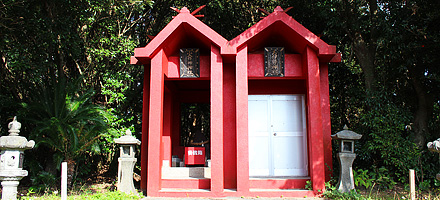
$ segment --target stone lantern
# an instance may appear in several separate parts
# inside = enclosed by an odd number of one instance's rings
[[[133,169],[137,160],[135,157],[135,145],[139,145],[142,143],[132,135],[131,130],[127,130],[125,135],[115,140],[116,144],[120,144],[120,156],[118,160],[119,161],[118,172],[118,191],[124,192],[128,194],[131,193],[136,194],[136,191],[134,187],[133,180]]]
[[[9,132],[9,136],[0,136],[0,148],[1,152],[0,163],[0,179],[2,187],[2,200],[17,199],[17,189],[20,180],[24,177],[28,175],[28,171],[24,170],[23,171],[24,150],[33,148],[36,143],[32,140],[28,141],[26,138],[18,135],[20,131],[21,125],[16,119],[16,117],[14,117],[13,121],[8,124]]]
[[[342,192],[348,192],[351,190],[355,189],[352,167],[353,162],[357,155],[354,152],[354,141],[361,139],[362,135],[356,133],[347,129],[349,128],[345,125],[344,130],[332,135],[332,138],[338,140],[339,147],[340,151],[338,154],[340,169],[338,186],[338,190]]]

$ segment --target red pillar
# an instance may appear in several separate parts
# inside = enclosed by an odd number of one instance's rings
[[[211,45],[211,76],[210,74],[211,82],[211,92],[210,96],[211,100],[211,141],[211,191],[215,193],[222,193],[224,189],[224,181],[223,158],[223,67],[222,58],[218,47]]]
[[[225,188],[230,189],[237,189],[237,151],[236,138],[237,140],[236,131],[236,98],[235,69],[236,71],[235,64],[224,64],[223,68],[224,72],[223,91],[224,92],[223,99],[224,112],[223,119],[224,128],[223,129],[223,136],[224,140],[223,149],[223,154],[224,180]]]
[[[247,45],[239,50],[238,51],[236,59],[236,107],[237,111],[236,115],[237,137],[237,192],[241,192],[245,193],[249,192],[249,169],[248,128],[248,50]]]
[[[150,87],[150,66],[148,65],[144,65],[144,75],[143,102],[142,119],[142,123],[141,156],[141,178],[140,189],[142,192],[146,192],[147,188],[147,170],[148,164],[147,166],[148,156],[148,133],[149,125],[148,127],[149,117],[149,109]]]
[[[323,133],[324,156],[325,170],[326,177],[325,181],[327,182],[330,181],[331,175],[333,169],[332,162],[332,153],[331,132],[331,128],[330,109],[329,90],[328,67],[328,63],[320,63],[320,72],[321,104],[322,113]]]
[[[161,183],[161,166],[162,162],[161,157],[161,147],[163,131],[163,111],[164,89],[164,70],[167,66],[167,58],[163,50],[161,50],[151,59],[151,70],[150,93],[149,127],[148,144],[148,165],[147,188],[147,196],[157,196],[160,189]]]
[[[172,155],[172,138],[171,138],[173,110],[173,104],[172,100],[173,96],[172,92],[167,88],[165,86],[164,91],[164,114],[163,121],[164,119],[163,125],[164,123],[163,130],[162,143],[163,153],[162,151],[163,156],[162,160],[168,160],[169,162],[169,166],[167,167],[171,167]]]
[[[322,112],[321,111],[321,97],[319,63],[318,58],[316,54],[310,47],[306,47],[305,51],[303,54],[303,61],[307,70],[307,95],[308,117],[308,140],[310,168],[310,173],[312,184],[313,190],[316,194],[319,190],[323,191],[325,187],[324,160],[323,137]]]

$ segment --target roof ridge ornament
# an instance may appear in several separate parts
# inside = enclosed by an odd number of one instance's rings
[[[283,10],[281,7],[282,6],[278,6],[272,11],[275,12],[282,12],[286,13],[287,12],[294,7],[289,7]],[[272,14],[270,13],[264,9],[262,8],[258,8],[258,10],[259,10],[265,14],[268,15]],[[260,17],[260,19],[266,18],[264,17]]]
[[[186,7],[184,7],[181,9],[180,10],[174,7],[169,7],[173,10],[180,14],[181,13],[189,13],[195,17],[200,18],[200,17],[204,17],[204,15],[194,15],[197,13],[205,7],[207,5],[203,5],[201,6],[193,11],[193,12],[190,13],[189,9]],[[175,17],[174,15],[173,18]]]
[[[183,7],[180,11],[180,13],[190,13],[187,7]]]
[[[277,6],[274,10],[273,12],[283,12],[283,9],[279,6]]]

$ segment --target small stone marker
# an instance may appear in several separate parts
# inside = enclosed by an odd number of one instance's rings
[[[28,171],[22,169],[23,167],[24,154],[24,150],[33,148],[36,143],[32,140],[28,141],[25,137],[19,136],[21,125],[16,119],[16,117],[14,117],[13,121],[8,124],[9,131],[9,135],[0,137],[0,148],[1,152],[0,163],[0,179],[2,186],[2,200],[13,200],[17,199],[17,189],[20,180],[24,177],[28,175]]]
[[[357,155],[354,152],[354,140],[358,140],[363,136],[352,131],[348,130],[348,128],[345,124],[344,130],[337,133],[331,136],[334,139],[338,139],[340,146],[340,153],[338,153],[339,162],[340,166],[340,170],[338,186],[338,190],[343,193],[348,192],[355,189],[353,173],[352,166],[353,162]]]
[[[412,169],[410,169],[409,172],[410,189],[410,198],[411,200],[415,200],[416,195],[415,194],[415,171]]]
[[[135,156],[135,145],[139,145],[142,143],[132,135],[130,130],[127,130],[125,135],[115,140],[116,144],[120,144],[120,156],[118,160],[119,161],[118,174],[118,191],[124,192],[128,194],[131,193],[136,195],[136,191],[134,187],[133,180],[133,169],[137,160],[134,156]]]
[[[62,162],[61,169],[61,200],[67,200],[67,162]]]

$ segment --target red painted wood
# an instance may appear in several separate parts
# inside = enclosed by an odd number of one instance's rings
[[[150,66],[148,65],[144,65],[144,77],[143,100],[142,121],[143,121],[142,126],[141,152],[141,175],[140,190],[144,192],[146,192],[147,188],[147,183],[148,153],[148,149],[146,144],[148,144],[148,130],[149,128],[148,124],[149,120],[149,104],[150,82]]]
[[[168,71],[167,78],[180,78],[180,57],[178,56],[171,56],[170,58],[169,56]],[[210,56],[200,56],[200,77],[203,78],[209,78],[210,76]]]
[[[330,181],[331,176],[333,171],[332,156],[332,150],[331,131],[330,106],[329,91],[328,68],[328,63],[320,63],[320,72],[321,104],[322,113],[323,133],[324,156],[325,170],[325,180],[326,182]]]
[[[248,80],[247,76],[248,66],[248,55],[247,46],[245,46],[237,52],[236,74],[236,115],[237,137],[237,191],[242,192],[249,191],[249,165],[248,130]]]
[[[219,48],[213,45],[211,47],[210,69],[211,75],[211,103],[211,111],[210,122],[211,138],[210,142],[211,146],[211,191],[221,193],[224,189],[224,171],[223,164],[224,160],[223,155],[223,141],[224,143],[223,134],[223,64]]]
[[[249,196],[274,197],[278,196],[295,197],[314,196],[319,189],[324,189],[325,164],[331,160],[330,118],[328,91],[328,74],[326,62],[339,62],[341,58],[334,46],[328,45],[289,16],[280,8],[229,42],[193,16],[185,7],[146,47],[135,49],[135,54],[131,59],[131,64],[144,64],[146,68],[144,86],[144,98],[141,157],[141,189],[147,189],[147,196],[182,197],[202,197]],[[306,94],[309,162],[310,177],[314,191],[298,190],[276,190],[276,188],[302,188],[305,179],[293,180],[249,180],[248,118],[248,94]],[[211,137],[212,179],[178,180],[161,180],[162,159],[169,159],[170,154],[183,156],[184,149],[180,144],[180,103],[211,103]],[[201,48],[201,78],[193,79],[179,79],[179,48]],[[284,46],[286,51],[285,64],[285,77],[264,77],[263,48],[267,46]],[[166,80],[169,91],[164,95],[164,80]],[[161,188],[176,188],[176,191],[161,190]],[[182,188],[211,190],[182,190]],[[223,187],[233,189],[224,191]]]
[[[294,78],[304,78],[304,77],[301,60],[301,55],[299,54],[285,54],[285,77]],[[264,75],[264,54],[249,54],[248,57],[249,68],[248,71],[248,77],[251,78],[265,78]]]
[[[251,199],[263,197],[267,197],[290,198],[297,198],[314,197],[315,195],[313,191],[307,190],[274,190],[258,189],[254,189],[248,192],[226,191],[222,193],[215,193],[208,190],[193,190],[177,189],[175,190],[167,190],[159,191],[158,195],[161,197],[170,197],[193,198],[210,198],[215,197],[213,198],[228,197],[238,197],[236,198],[242,197],[247,199]]]
[[[307,106],[308,136],[309,157],[310,175],[312,183],[313,191],[316,193],[325,189],[324,160],[323,133],[322,126],[322,122],[321,99],[320,94],[321,92],[320,85],[319,62],[316,53],[309,47],[307,47],[303,55],[303,60],[305,65],[307,69],[307,87],[308,91],[307,96]]]
[[[224,161],[223,165],[224,169],[224,187],[228,189],[237,189],[237,145],[236,114],[236,92],[235,65],[231,64],[225,64],[224,68],[223,93],[224,93],[223,100],[224,111],[223,114],[223,135],[224,140],[223,147],[223,157]]]
[[[210,179],[162,179],[162,188],[167,188],[186,189],[210,189]]]
[[[303,72],[302,69],[301,55],[299,54],[286,54],[285,57],[285,76],[288,77],[296,77],[300,78],[305,77]]]
[[[251,179],[250,182],[250,187],[254,189],[305,189],[306,181],[311,180],[309,179]]]
[[[306,84],[305,80],[289,79],[255,79],[253,80],[249,80],[249,92],[248,90],[249,95],[255,95],[282,94],[305,94],[307,90],[306,89]]]
[[[181,159],[183,160],[184,150],[184,146],[180,144],[180,129],[181,123],[180,119],[181,115],[180,110],[180,106],[181,102],[178,101],[178,97],[176,97],[173,101],[174,106],[173,113],[173,120],[172,139],[172,144],[173,142],[172,149],[172,155],[176,155]]]
[[[248,61],[249,65],[248,74],[249,77],[264,77],[264,54],[249,54],[248,57]]]
[[[255,50],[262,46],[269,40],[279,40],[283,46],[290,47],[297,53],[302,53],[302,51],[306,46],[310,46],[317,51],[319,56],[328,60],[329,61],[335,56],[337,47],[327,44],[318,37],[285,13],[280,11],[275,11],[229,42],[229,44],[237,49],[246,44],[251,51]],[[227,51],[222,49],[222,53]]]
[[[164,111],[163,124],[164,122],[163,129],[162,143],[163,147],[162,146],[163,153],[162,151],[163,160],[168,160],[169,162],[169,166],[171,166],[171,159],[172,155],[171,154],[172,150],[172,146],[171,133],[172,125],[171,121],[173,112],[172,101],[172,92],[167,89],[165,90],[164,99]]]
[[[205,147],[185,147],[185,165],[204,165],[205,163],[205,155],[206,157]]]
[[[148,147],[148,165],[147,188],[147,194],[155,197],[157,193],[160,189],[161,183],[161,155],[160,155],[162,139],[163,129],[163,111],[164,89],[164,70],[168,62],[166,56],[163,51],[159,51],[152,59],[151,68],[150,91],[150,101],[149,124]]]
[[[135,56],[138,60],[144,58],[150,58],[157,52],[161,49],[166,48],[172,50],[177,46],[174,45],[182,42],[190,36],[195,35],[198,39],[203,41],[202,43],[208,46],[208,50],[213,42],[217,46],[227,46],[227,40],[220,35],[198,19],[193,16],[189,13],[184,13],[182,12],[175,17],[149,44],[145,47],[135,49]],[[174,39],[177,43],[172,43]],[[169,51],[169,53],[173,51]]]
[[[167,78],[180,78],[180,57],[178,56],[170,56],[169,59],[168,67],[168,71]]]

